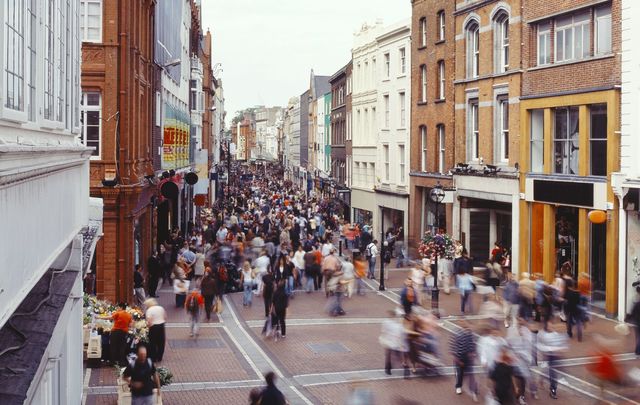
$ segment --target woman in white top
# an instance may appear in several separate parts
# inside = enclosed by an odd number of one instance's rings
[[[203,277],[205,268],[204,264],[206,257],[203,253],[202,249],[198,248],[196,255],[196,260],[194,264],[194,284],[199,284],[200,279]]]
[[[242,268],[241,275],[241,283],[244,289],[243,302],[243,306],[251,306],[252,302],[253,275],[253,271],[249,262],[246,260]]]
[[[163,307],[160,306],[154,298],[151,298],[146,300],[144,304],[146,308],[145,317],[149,331],[148,335],[149,341],[149,356],[153,362],[161,362],[163,357],[165,346],[166,337],[165,332],[166,313]]]

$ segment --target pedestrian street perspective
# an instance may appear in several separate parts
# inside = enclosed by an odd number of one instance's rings
[[[379,405],[438,404],[640,404],[640,41],[640,0],[328,0],[318,3],[296,0],[2,0],[0,14],[0,405],[300,404]]]

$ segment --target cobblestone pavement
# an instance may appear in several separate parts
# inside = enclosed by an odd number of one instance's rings
[[[252,307],[242,307],[240,294],[225,296],[223,313],[210,322],[204,322],[197,340],[189,336],[189,320],[184,310],[175,308],[173,292],[166,287],[160,291],[160,302],[168,311],[167,344],[163,365],[171,369],[174,375],[174,383],[163,389],[163,404],[246,404],[251,389],[262,386],[262,374],[270,370],[275,371],[279,378],[277,383],[291,404],[342,404],[355,391],[370,394],[374,404],[422,404],[473,403],[469,395],[455,396],[454,389],[452,360],[446,349],[446,343],[462,317],[459,311],[459,297],[456,291],[440,295],[442,358],[441,378],[416,375],[404,380],[402,370],[394,369],[390,377],[383,372],[383,352],[378,342],[381,322],[396,305],[407,270],[390,269],[386,282],[387,290],[380,293],[377,281],[367,280],[367,293],[363,296],[355,296],[344,301],[345,317],[330,318],[325,311],[327,301],[324,292],[296,292],[288,313],[286,339],[265,340],[261,335],[264,318],[264,309],[261,297],[255,297]],[[559,395],[563,405],[592,403],[599,399],[608,404],[640,404],[640,390],[607,386],[602,393],[585,367],[593,361],[593,336],[597,333],[608,337],[612,334],[614,322],[594,315],[586,330],[583,342],[571,341],[571,350],[561,365]],[[112,367],[86,368],[85,404],[117,404],[114,371]],[[616,349],[619,359],[626,368],[640,367],[640,360],[632,355],[633,337],[629,336]],[[541,368],[535,373],[543,384],[539,399],[527,398],[527,403],[542,404],[549,401],[545,379],[546,368]],[[489,390],[483,371],[476,367],[481,388],[481,403]],[[482,316],[466,314],[473,326],[482,325]],[[482,300],[476,295],[474,302],[476,311]],[[430,308],[430,297],[424,296],[423,304]]]

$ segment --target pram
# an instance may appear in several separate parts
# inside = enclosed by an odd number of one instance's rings
[[[436,376],[440,375],[440,367],[444,366],[440,359],[438,348],[438,341],[435,335],[429,332],[425,332],[416,337],[413,342],[414,346],[415,361],[424,371],[427,376]]]

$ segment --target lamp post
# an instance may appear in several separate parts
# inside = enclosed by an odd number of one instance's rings
[[[385,239],[384,224],[384,207],[381,206],[381,233],[380,268],[380,276],[379,291],[385,291],[384,265],[385,253],[386,248],[387,250],[387,244]]]
[[[445,193],[439,181],[436,186],[431,189],[429,195],[430,199],[434,202],[436,206],[435,208],[436,236],[439,232],[439,206],[445,198]],[[432,290],[432,309],[437,310],[439,307],[439,300],[438,277],[438,262],[439,254],[435,254],[435,268],[433,272],[434,278],[434,287]]]

